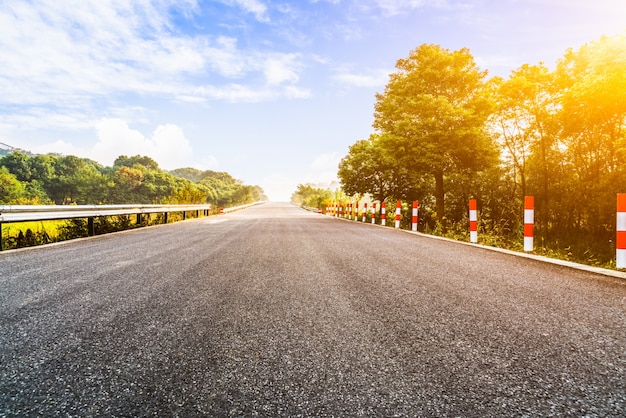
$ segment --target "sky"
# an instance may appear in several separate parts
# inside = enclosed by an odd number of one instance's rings
[[[524,64],[544,63],[551,69],[567,50],[607,36],[626,33],[626,0],[103,0],[0,0],[0,142],[38,153],[57,153],[89,158],[109,167],[119,155],[148,155],[166,170],[184,167],[227,172],[246,184],[261,186],[272,201],[287,201],[300,183],[328,184],[336,178],[338,163],[354,142],[371,135],[376,92],[382,93],[397,61],[422,44],[437,44],[453,51],[467,46],[480,67],[493,76],[505,77]]]

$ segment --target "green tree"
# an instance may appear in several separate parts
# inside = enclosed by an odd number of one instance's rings
[[[382,202],[390,198],[412,200],[420,198],[423,194],[424,189],[423,178],[405,167],[397,163],[392,151],[396,141],[391,134],[383,133],[381,134],[372,134],[368,140],[361,140],[350,146],[349,152],[341,161],[339,165],[338,176],[341,182],[343,191],[349,195],[359,195],[370,194],[374,199]]]
[[[556,77],[560,93],[559,121],[561,129],[560,135],[564,157],[563,162],[569,174],[568,190],[560,204],[558,219],[563,227],[585,230],[598,238],[606,239],[608,230],[613,230],[615,193],[623,192],[626,184],[626,90],[626,34],[612,37],[603,37],[597,41],[586,44],[576,51],[568,50],[563,59],[557,64]]]
[[[151,158],[147,156],[136,155],[131,157],[125,155],[121,155],[115,160],[113,165],[116,167],[126,166],[128,167],[132,167],[138,164],[149,169],[156,170],[160,170],[157,162]]]
[[[0,204],[8,205],[20,203],[20,198],[24,196],[25,188],[24,184],[18,180],[16,176],[10,172],[6,167],[0,165]]]
[[[23,182],[27,182],[31,180],[32,175],[31,170],[30,157],[24,153],[18,152],[13,152],[1,158],[0,159],[0,166],[6,167],[19,181]]]
[[[495,164],[497,160],[497,152],[494,142],[486,130],[486,121],[492,106],[484,80],[488,72],[479,69],[469,51],[465,48],[457,51],[450,51],[437,45],[423,45],[410,52],[408,59],[399,59],[395,67],[399,70],[392,74],[383,94],[376,94],[374,127],[384,133],[392,134],[396,141],[391,151],[395,160],[409,171],[432,176],[434,180],[437,215],[440,221],[444,219],[445,175],[464,170],[479,171]]]

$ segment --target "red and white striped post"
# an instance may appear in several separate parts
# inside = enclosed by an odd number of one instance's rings
[[[381,202],[381,225],[384,226],[386,225],[386,202],[382,201],[384,202]]]
[[[524,252],[532,252],[534,248],[534,196],[525,196],[524,203]]]
[[[401,210],[401,201],[397,201],[396,205],[395,222],[395,229],[399,229],[400,228]]]
[[[617,195],[617,212],[616,235],[616,267],[622,269],[626,269],[626,194],[621,193]]]
[[[418,201],[416,200],[417,201],[413,201],[412,212],[412,230],[413,232],[417,232],[418,218]]]
[[[359,204],[357,201],[355,204],[354,220],[357,222],[360,214]]]
[[[349,212],[348,219],[351,220],[352,220],[353,206],[353,204],[351,203],[349,203]]]
[[[376,218],[376,203],[373,203],[372,206],[372,214],[371,223],[374,224],[375,224]]]
[[[470,236],[470,243],[478,243],[477,226],[477,201],[474,199],[469,199],[469,214]]]
[[[364,203],[364,206],[362,216],[362,222],[364,223],[366,222],[367,208],[367,203]]]

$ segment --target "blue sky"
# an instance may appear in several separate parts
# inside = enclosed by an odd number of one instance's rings
[[[289,1],[249,0],[0,0],[0,142],[41,153],[55,152],[91,158],[107,166],[119,155],[150,155],[165,169],[185,167],[226,171],[246,183],[261,185],[272,200],[288,200],[299,182],[327,183],[335,179],[338,162],[352,143],[371,134],[375,93],[382,92],[396,61],[423,43],[435,43],[451,50],[468,47],[478,63],[492,75],[507,76],[513,68],[542,61],[552,69],[567,48],[579,48],[582,44],[626,31],[626,0],[311,0]]]

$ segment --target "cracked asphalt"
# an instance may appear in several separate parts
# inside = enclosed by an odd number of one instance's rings
[[[239,212],[25,250],[0,252],[0,416],[289,416],[456,417],[529,416],[624,417],[626,409],[626,281],[388,229],[339,220],[307,212],[287,204],[270,203]]]

